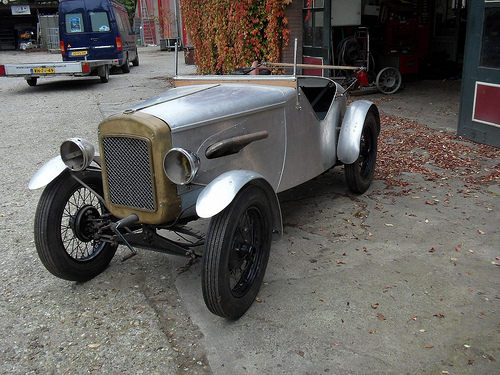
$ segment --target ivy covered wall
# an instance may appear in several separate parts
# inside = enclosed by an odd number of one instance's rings
[[[287,6],[292,3],[292,0],[181,0],[181,7],[184,22],[194,48],[194,58],[200,74],[226,74],[237,68],[248,67],[255,60],[262,61],[279,62],[282,49],[288,45],[290,33],[286,11]]]

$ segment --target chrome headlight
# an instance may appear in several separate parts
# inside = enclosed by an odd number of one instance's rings
[[[61,158],[65,164],[68,168],[74,171],[80,171],[86,169],[91,163],[94,157],[95,151],[93,145],[89,142],[83,139],[77,138],[70,138],[62,143],[60,148],[60,152]]]
[[[194,180],[199,168],[200,160],[196,154],[188,150],[180,148],[172,148],[165,156],[163,162],[164,172],[170,180],[176,184],[183,185],[188,184]]]

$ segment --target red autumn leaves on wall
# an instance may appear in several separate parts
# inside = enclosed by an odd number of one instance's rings
[[[286,6],[291,3],[291,0],[266,0],[262,1],[248,0],[181,0],[183,17],[195,51],[195,60],[199,74],[226,74],[237,68],[249,67],[254,60],[275,62],[279,61],[281,46],[288,44],[289,36],[288,21],[285,15]]]

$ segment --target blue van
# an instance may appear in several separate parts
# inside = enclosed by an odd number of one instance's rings
[[[139,66],[139,59],[137,50],[136,37],[131,27],[126,9],[123,5],[113,0],[61,0],[59,6],[59,22],[60,44],[63,61],[100,60],[114,60],[116,65],[121,66],[124,73],[129,73],[131,62],[133,66]]]

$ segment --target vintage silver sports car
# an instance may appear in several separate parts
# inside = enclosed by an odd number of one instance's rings
[[[282,219],[277,193],[301,184],[340,164],[344,164],[347,186],[355,193],[364,193],[370,185],[375,168],[380,121],[377,107],[369,101],[359,100],[347,105],[345,89],[331,79],[321,77],[266,75],[175,77],[175,87],[161,95],[105,120],[99,126],[99,154],[89,142],[79,138],[68,139],[62,143],[59,156],[46,163],[31,179],[29,186],[33,190],[45,186],[36,213],[34,229],[36,247],[42,263],[53,274],[66,280],[85,281],[94,277],[107,268],[119,244],[127,246],[133,256],[137,247],[202,259],[202,291],[208,310],[227,319],[237,319],[248,309],[256,297],[264,277],[272,242],[279,240],[282,234]],[[184,225],[197,218],[211,218],[206,235],[200,235]],[[198,252],[204,242],[204,250]]]

